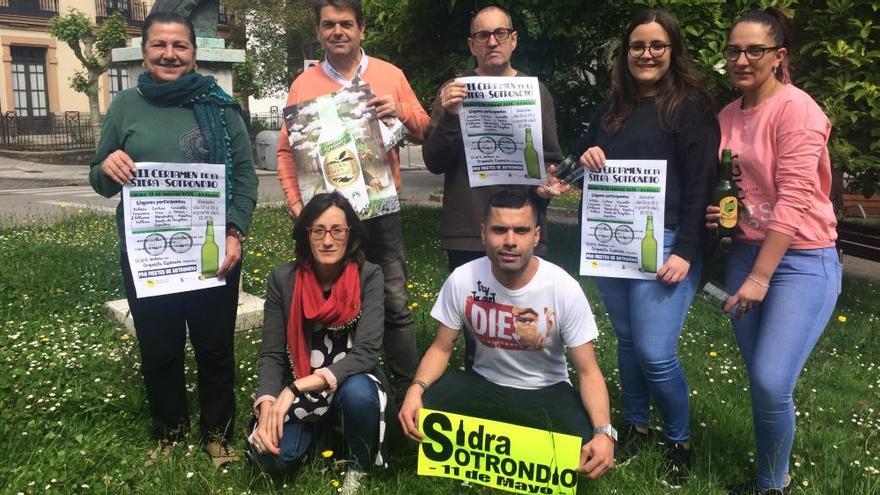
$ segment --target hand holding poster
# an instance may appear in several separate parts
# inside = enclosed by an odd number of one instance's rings
[[[530,77],[462,77],[455,80],[465,85],[467,93],[459,116],[471,187],[476,187],[500,184],[517,184],[538,185],[545,177],[543,150],[543,134],[540,91],[538,79]]]
[[[516,493],[576,494],[578,479],[577,467],[580,458],[581,438],[574,436],[423,408],[420,412],[419,427],[424,437],[419,447],[417,473],[421,475],[453,478]]]
[[[666,178],[666,160],[608,160],[599,172],[588,171],[584,174],[580,275],[652,280],[656,278],[657,269],[663,262],[663,244]]]
[[[284,115],[290,145],[292,149],[303,203],[307,203],[315,194],[337,190],[346,197],[363,220],[399,211],[399,202],[388,158],[382,129],[386,124],[378,119],[374,110],[366,103],[374,97],[367,85],[347,87],[324,96],[285,108]],[[403,135],[398,128],[394,139],[402,139]],[[387,133],[395,134],[395,129],[386,129]]]
[[[141,298],[195,290],[226,285],[225,280],[217,278],[217,270],[225,257],[226,195],[225,164],[203,164],[136,162],[137,171],[134,178],[123,186],[123,205],[127,253],[137,296]]]

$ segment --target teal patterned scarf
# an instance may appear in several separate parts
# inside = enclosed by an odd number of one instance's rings
[[[185,75],[174,81],[156,84],[149,72],[144,72],[139,76],[137,89],[142,96],[152,103],[161,106],[170,106],[191,107],[200,130],[207,142],[211,163],[224,163],[226,170],[227,209],[229,208],[233,195],[231,178],[232,172],[231,146],[224,115],[224,107],[234,108],[244,117],[241,107],[235,99],[222,90],[213,76],[206,76],[193,72]]]

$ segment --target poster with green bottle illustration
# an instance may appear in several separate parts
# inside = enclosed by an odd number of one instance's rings
[[[462,138],[467,161],[470,187],[476,187],[503,184],[538,185],[545,177],[540,89],[537,77],[478,77],[458,77],[456,81],[465,84],[466,94],[459,116]]]
[[[137,297],[143,298],[215,287],[225,285],[225,279],[217,278],[217,270],[225,257],[226,193],[225,164],[138,162],[134,178],[123,186],[122,195],[126,248]]]
[[[307,203],[315,194],[337,190],[348,199],[362,220],[397,212],[400,206],[387,152],[398,145],[407,132],[398,118],[388,122],[378,119],[374,110],[367,104],[374,96],[368,85],[356,85],[283,109],[285,122],[296,168],[299,186],[303,203]]]
[[[588,171],[584,174],[580,268],[580,275],[638,279],[655,279],[657,271],[663,262],[664,219],[667,164],[665,160],[608,160],[599,172]]]

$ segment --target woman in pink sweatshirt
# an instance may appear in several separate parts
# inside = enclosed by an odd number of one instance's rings
[[[841,286],[841,264],[835,247],[836,221],[829,195],[832,174],[827,146],[831,123],[813,99],[792,84],[789,72],[790,40],[788,20],[777,8],[747,12],[734,23],[724,52],[731,81],[743,94],[720,112],[721,148],[729,148],[739,157],[733,173],[740,190],[739,228],[729,254],[726,273],[728,289],[735,290],[725,306],[725,311],[737,310],[733,330],[749,373],[757,454],[757,480],[737,488],[733,493],[779,494],[789,491],[789,459],[795,428],[795,413],[792,395],[799,374],[832,314]],[[717,227],[718,208],[707,208],[707,227]]]

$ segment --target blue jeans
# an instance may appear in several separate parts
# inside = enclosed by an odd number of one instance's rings
[[[677,285],[666,285],[656,280],[642,280],[596,277],[596,281],[618,339],[618,362],[624,406],[624,418],[631,425],[645,427],[649,426],[650,402],[652,398],[660,413],[666,437],[675,443],[689,440],[689,403],[687,382],[677,354],[677,346],[681,335],[683,323],[699,283],[701,263],[697,260],[692,263],[685,279]],[[675,242],[676,230],[667,228],[664,232],[663,260],[668,260]]]
[[[401,221],[399,212],[364,221],[369,237],[365,252],[367,260],[380,266],[383,272],[385,300],[385,330],[383,339],[386,363],[391,372],[392,386],[396,401],[402,401],[404,394],[414,378],[419,359],[416,343],[415,324],[409,306],[409,296],[406,288],[407,278]]]
[[[842,269],[838,254],[833,246],[822,249],[802,250],[788,249],[769,282],[770,287],[763,301],[732,325],[749,375],[757,453],[758,489],[782,488],[785,476],[789,470],[789,458],[795,430],[795,417],[793,393],[799,374],[823,331],[832,313],[841,289]],[[736,291],[751,271],[760,247],[734,243],[728,258],[726,278],[728,290]]]
[[[379,399],[376,383],[363,373],[351,376],[341,384],[333,396],[330,409],[323,420],[334,419],[341,425],[346,443],[361,470],[368,470],[378,446],[379,426]],[[275,474],[283,473],[302,458],[312,443],[317,422],[301,422],[292,417],[284,426],[283,433],[279,442],[280,456],[258,453],[250,442],[246,443],[251,456],[264,471]]]

